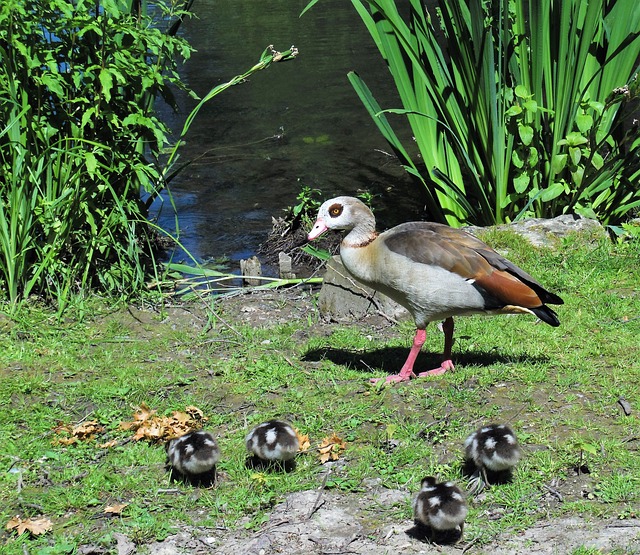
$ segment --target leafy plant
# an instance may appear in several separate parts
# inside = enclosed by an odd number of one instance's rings
[[[493,224],[529,216],[551,216],[574,211],[598,217],[604,222],[617,222],[640,204],[640,136],[630,116],[639,88],[634,74],[640,53],[640,16],[634,0],[595,1],[563,0],[439,1],[436,20],[420,0],[410,0],[407,11],[392,0],[351,0],[388,65],[404,108],[383,110],[361,78],[353,72],[348,76],[357,94],[408,172],[425,187],[430,216],[456,226],[464,223]],[[390,123],[389,113],[406,116],[416,145],[403,143]],[[311,1],[305,11],[318,2]]]
[[[153,99],[159,94],[172,103],[171,85],[182,86],[176,71],[178,57],[188,58],[191,50],[186,42],[154,26],[145,12],[146,3],[66,1],[36,2],[27,7],[20,0],[9,0],[0,7],[0,278],[6,284],[8,297],[14,303],[34,292],[58,299],[62,305],[68,293],[94,287],[125,296],[141,290],[152,267],[155,248],[152,230],[146,225],[146,207],[140,198],[141,190],[153,197],[161,183],[159,168],[146,155],[156,156],[167,141],[168,128],[153,115]],[[165,15],[169,19],[182,18],[186,12],[171,8]]]
[[[243,74],[213,88],[189,115],[178,141],[170,148],[167,161],[159,160],[168,144],[169,128],[155,116],[153,106],[157,96],[176,108],[172,87],[186,89],[177,72],[177,61],[189,58],[191,47],[175,34],[194,0],[156,4],[152,13],[145,0],[88,1],[38,0],[27,5],[21,0],[9,0],[0,6],[0,282],[13,306],[33,293],[55,300],[63,311],[71,294],[96,289],[124,298],[145,293],[148,282],[161,283],[161,267],[157,262],[158,236],[165,232],[147,219],[150,205],[185,164],[177,165],[179,146],[203,103],[273,62],[296,56],[291,50],[281,53],[268,46],[257,64]]]
[[[575,449],[577,449],[579,453],[579,459],[576,467],[579,474],[586,466],[585,460],[587,459],[586,454],[589,454],[593,456],[596,456],[598,452],[597,445],[589,442],[581,438],[577,438],[574,442]]]

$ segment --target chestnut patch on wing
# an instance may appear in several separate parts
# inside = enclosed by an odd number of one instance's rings
[[[542,302],[534,290],[507,272],[499,271],[494,271],[489,274],[485,274],[481,275],[476,278],[476,283],[488,292],[493,296],[506,304],[511,304],[527,308],[535,308],[541,306]]]

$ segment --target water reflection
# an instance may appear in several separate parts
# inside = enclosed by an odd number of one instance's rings
[[[308,1],[274,0],[267,2],[228,0],[197,0],[194,7],[199,18],[184,22],[183,33],[197,51],[181,71],[182,77],[200,95],[252,66],[268,43],[283,51],[293,44],[301,51],[299,57],[291,62],[276,64],[254,76],[251,81],[220,94],[201,111],[188,136],[182,158],[198,158],[172,185],[181,225],[183,244],[200,260],[227,256],[234,262],[254,254],[271,228],[271,219],[293,204],[302,184],[321,189],[327,195],[351,193],[363,188],[382,193],[393,183],[407,185],[408,181],[394,159],[383,153],[389,150],[348,82],[345,74],[354,69],[363,76],[383,106],[399,106],[389,73],[352,5],[344,0],[323,0],[302,18],[298,16]],[[183,114],[175,115],[164,109],[162,114],[177,131],[194,102],[182,97]],[[165,208],[161,214],[161,225],[171,228],[173,215]]]

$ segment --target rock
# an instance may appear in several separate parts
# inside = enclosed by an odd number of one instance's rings
[[[218,528],[212,536],[211,529],[188,527],[160,542],[151,543],[147,552],[151,555],[180,555],[186,553],[193,555],[231,555],[320,554],[386,555],[390,553],[408,555],[424,555],[428,554],[459,555],[464,552],[486,555],[553,555],[559,553],[590,552],[597,553],[640,553],[640,521],[636,518],[591,519],[587,517],[561,517],[532,524],[527,530],[508,531],[474,545],[486,525],[479,515],[468,524],[472,531],[462,545],[436,546],[412,538],[409,534],[414,522],[404,515],[411,496],[408,491],[373,489],[364,487],[356,493],[325,490],[321,492],[321,502],[310,516],[310,510],[318,501],[318,489],[292,493],[273,508],[268,520],[255,530],[240,525],[234,529]],[[206,544],[200,537],[204,534],[208,534]]]
[[[246,260],[244,259],[240,260],[240,267],[244,283],[254,286],[262,284],[262,280],[255,278],[262,275],[262,270],[260,260],[255,256],[254,256]]]
[[[491,228],[485,228],[474,226],[470,226],[463,229],[475,235],[480,231],[491,229],[512,231],[526,239],[536,247],[552,247],[561,239],[573,233],[579,233],[586,236],[590,239],[599,239],[608,237],[606,230],[597,220],[586,218],[576,214],[567,214],[550,219],[534,218],[514,223],[495,226]]]
[[[285,279],[295,279],[296,277],[292,270],[292,257],[284,252],[280,251],[278,256],[279,258],[279,270],[280,278]]]
[[[328,263],[321,290],[319,294],[318,305],[321,314],[325,317],[335,321],[350,321],[361,318],[367,315],[380,313],[389,318],[395,320],[409,319],[408,311],[388,297],[361,284],[352,277],[344,267],[339,256],[334,256]]]
[[[118,555],[129,555],[137,550],[134,542],[129,538],[125,535],[121,533],[114,533],[112,538],[116,539],[117,545],[117,551]]]

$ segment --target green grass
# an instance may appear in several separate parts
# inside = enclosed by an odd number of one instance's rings
[[[245,467],[244,437],[249,427],[271,417],[286,417],[316,445],[333,431],[348,442],[343,464],[335,468],[326,487],[347,494],[365,489],[370,478],[413,494],[427,473],[461,481],[461,446],[466,436],[483,422],[510,422],[524,446],[525,456],[512,483],[490,489],[471,504],[464,535],[482,545],[500,533],[521,530],[544,518],[565,515],[627,518],[637,514],[640,473],[638,446],[640,383],[640,246],[637,242],[620,245],[568,240],[554,250],[536,250],[508,233],[491,233],[486,239],[566,300],[558,311],[563,325],[555,330],[526,316],[457,319],[454,373],[379,390],[368,386],[368,378],[398,369],[414,333],[410,323],[386,327],[367,321],[349,325],[322,325],[309,297],[302,308],[284,294],[266,307],[288,314],[283,324],[247,325],[246,298],[237,298],[208,307],[190,305],[186,311],[168,306],[152,310],[113,311],[97,299],[85,300],[84,313],[94,315],[81,321],[70,313],[60,322],[50,310],[32,303],[11,318],[0,315],[0,520],[4,553],[72,553],[81,543],[102,546],[115,553],[115,533],[121,532],[140,545],[165,538],[181,525],[255,528],[265,521],[271,508],[290,493],[319,487],[325,469],[311,452],[300,456],[293,473],[259,473]],[[196,490],[169,482],[163,446],[126,441],[130,434],[117,428],[143,402],[165,415],[194,404],[203,410],[221,445],[220,482],[215,489]],[[55,426],[97,419],[106,429],[96,440],[65,446],[56,442]],[[54,523],[52,531],[36,539],[4,532],[4,524],[16,514],[24,518],[44,515]],[[427,366],[441,349],[442,337],[432,324],[418,364]],[[409,502],[371,516],[371,525],[412,518]],[[113,503],[129,503],[120,517],[105,517],[104,508]],[[625,417],[616,401],[622,396],[632,404],[633,414]],[[564,495],[561,504],[544,487],[551,484]],[[591,473],[578,477],[573,469],[582,461]],[[120,444],[108,450],[97,446],[113,438]]]

